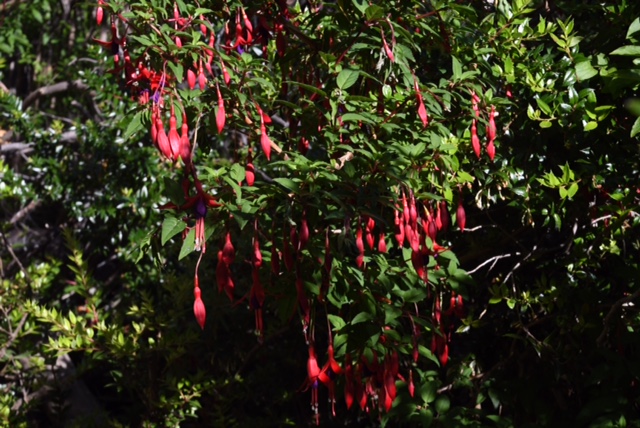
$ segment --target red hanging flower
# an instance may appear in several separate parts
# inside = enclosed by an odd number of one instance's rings
[[[196,319],[201,328],[204,329],[204,327],[206,316],[206,310],[203,302],[201,298],[201,291],[199,287],[199,281],[196,273],[195,280],[194,295],[195,299],[193,308]]]

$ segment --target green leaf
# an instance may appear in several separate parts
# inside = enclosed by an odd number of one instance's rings
[[[338,331],[343,328],[346,324],[344,320],[340,317],[336,315],[330,314],[326,315],[334,328],[333,331]]]
[[[575,69],[570,69],[565,72],[565,74],[563,80],[563,86],[567,87],[571,86],[575,84],[577,80],[577,77]]]
[[[279,177],[273,180],[288,190],[292,191],[293,192],[297,192],[299,189],[299,183],[296,182],[291,179],[287,178]]]
[[[225,182],[231,186],[236,196],[236,202],[239,206],[240,205],[242,200],[242,189],[237,181],[234,181],[231,177],[227,176],[223,176],[225,177],[222,177]]]
[[[341,116],[342,121],[345,122],[353,121],[357,122],[360,121],[371,124],[375,123],[374,121],[360,114],[356,113],[345,113],[345,114]]]
[[[454,82],[459,80],[462,73],[462,67],[460,61],[454,56],[452,56],[452,64],[453,78]]]
[[[593,67],[589,61],[584,61],[576,64],[576,75],[579,81],[585,81],[597,75],[598,74],[597,70]]]
[[[161,244],[164,245],[170,239],[177,234],[183,231],[186,227],[185,222],[173,216],[167,216],[164,220],[162,226],[161,240]]]
[[[403,300],[408,303],[412,303],[421,301],[425,299],[427,294],[426,290],[419,288],[412,288],[407,291],[398,293]]]
[[[636,45],[628,45],[619,48],[611,52],[610,55],[636,56],[640,56],[640,46]]]
[[[539,108],[547,115],[551,116],[552,115],[552,111],[548,104],[545,102],[540,98],[536,98],[536,104],[537,102]]]
[[[157,43],[153,41],[148,38],[149,37],[143,36],[130,35],[127,37],[129,37],[143,45],[148,47],[153,46]]]
[[[358,78],[359,74],[357,70],[347,69],[343,69],[338,75],[336,80],[338,88],[344,90],[350,87],[355,84]]]
[[[640,117],[638,117],[634,123],[632,127],[630,136],[633,137],[635,137],[639,132],[640,134]]]
[[[594,121],[589,121],[591,122],[586,123],[583,130],[587,132],[595,129],[598,127],[598,123]]]
[[[428,404],[432,402],[436,399],[437,395],[437,383],[434,381],[428,381],[423,384],[420,388],[419,394],[423,401]]]
[[[140,111],[135,114],[129,123],[123,136],[123,139],[127,140],[133,135],[137,132],[143,129],[142,118],[145,113],[144,111]]]
[[[626,35],[626,39],[629,39],[631,35],[635,34],[636,32],[640,31],[640,18],[636,18],[629,27],[628,31]]]
[[[370,5],[365,11],[365,16],[368,22],[369,21],[373,21],[381,19],[384,15],[384,9],[381,7],[377,5]]]
[[[445,395],[440,395],[442,396],[439,396],[434,404],[434,406],[437,412],[441,414],[448,412],[448,411],[450,407],[450,401],[449,397]]]
[[[513,60],[509,57],[505,57],[504,62],[504,68],[505,74],[509,75],[513,75],[514,73],[514,69]]]
[[[552,122],[548,120],[544,120],[539,123],[539,126],[544,129],[549,128],[552,126]]]
[[[184,240],[179,254],[178,259],[181,260],[195,250],[195,228],[192,228],[187,235]]]
[[[504,1],[500,1],[498,2],[498,6],[497,8],[500,13],[504,15],[507,19],[511,19],[513,17],[513,13],[512,11],[510,2]]]
[[[30,8],[32,15],[36,21],[40,24],[44,23],[44,19],[42,15],[39,10],[35,7],[31,7],[33,8]]]
[[[549,35],[552,39],[557,44],[562,48],[564,49],[566,44],[566,42],[562,40],[554,34],[552,33],[549,34]]]
[[[175,78],[177,82],[182,82],[184,79],[184,69],[182,65],[181,64],[170,61],[168,61],[167,64],[172,71]]]
[[[385,312],[385,325],[389,325],[392,321],[394,321],[402,316],[402,312],[400,309],[390,305],[386,305],[384,308]]]
[[[324,98],[328,97],[327,96],[326,92],[321,89],[317,88],[316,86],[305,84],[300,82],[292,81],[286,81],[286,83],[297,86],[305,90],[319,95]]]
[[[245,178],[245,170],[243,166],[237,163],[233,164],[229,172],[229,174],[231,178],[232,179],[238,183],[241,183]]]
[[[360,2],[359,2],[356,0],[352,0],[352,2],[359,11],[364,15],[366,11],[368,8],[367,2],[364,0],[363,0]]]
[[[355,316],[351,322],[351,325],[359,324],[360,323],[373,320],[375,318],[368,312],[361,312]]]

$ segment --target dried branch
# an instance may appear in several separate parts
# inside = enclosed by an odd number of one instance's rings
[[[28,205],[21,209],[12,216],[9,222],[10,224],[14,225],[19,222],[33,211],[42,205],[42,201],[38,200],[34,200],[28,204]]]
[[[469,274],[473,274],[484,266],[492,262],[494,263],[489,270],[493,269],[494,266],[497,261],[503,258],[506,258],[515,256],[519,256],[521,253],[517,252],[513,253],[505,254],[495,256],[488,259],[483,262],[475,268],[466,272]]]
[[[61,82],[51,85],[39,88],[28,95],[23,102],[23,108],[25,110],[40,98],[44,96],[49,96],[64,92],[71,90],[78,90],[85,91],[89,89],[88,85],[79,79],[78,80]]]
[[[33,151],[33,143],[14,142],[12,143],[8,143],[0,145],[0,153],[3,154],[13,152],[21,152],[21,154],[27,154]]]

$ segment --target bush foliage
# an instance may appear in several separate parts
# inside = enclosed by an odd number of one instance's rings
[[[359,1],[102,0],[92,3],[7,0],[0,7],[0,159],[1,249],[0,408],[6,426],[300,426],[310,424],[356,426],[637,426],[640,375],[637,302],[640,295],[640,204],[639,161],[640,7],[633,2],[395,0],[382,2]]]

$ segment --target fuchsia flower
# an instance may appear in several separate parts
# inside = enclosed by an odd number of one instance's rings
[[[409,375],[409,380],[408,387],[409,393],[411,397],[414,397],[415,391],[415,387],[413,379],[413,372],[414,371],[410,370]]]
[[[216,124],[219,135],[224,129],[226,119],[226,115],[224,103],[224,100],[221,94],[218,83],[216,81],[216,87],[218,99],[218,110],[216,114]]]
[[[491,111],[489,115],[489,122],[487,128],[487,133],[489,140],[487,147],[487,153],[493,162],[495,155],[495,147],[494,142],[496,138],[497,130],[495,119],[495,106],[491,105]]]
[[[265,298],[265,292],[259,277],[258,267],[254,266],[252,270],[252,275],[253,283],[250,292],[250,306],[255,312],[256,333],[258,333],[259,341],[262,342],[264,333],[263,316],[263,312],[262,310]]]
[[[358,255],[356,259],[356,264],[358,268],[362,268],[364,264],[364,257],[365,253],[363,237],[363,231],[359,221],[357,232],[356,230],[356,246],[358,250]]]
[[[96,22],[98,26],[100,26],[103,20],[104,12],[102,5],[104,4],[104,1],[102,0],[98,0],[98,7],[96,13]]]
[[[477,127],[476,120],[475,118],[472,122],[471,131],[471,135],[472,147],[477,157],[480,158],[481,156],[481,150],[480,141],[477,132]]]
[[[182,205],[178,206],[172,203],[165,204],[159,208],[164,209],[170,209],[182,211],[193,209],[193,214],[196,222],[195,227],[196,232],[195,243],[195,249],[199,251],[206,252],[205,235],[205,220],[208,207],[219,207],[220,205],[214,197],[204,192],[201,182],[197,179],[195,180],[196,196],[189,196],[188,189],[190,182],[187,178],[183,183],[186,202]]]
[[[318,378],[322,383],[326,385],[329,391],[329,398],[332,410],[332,415],[336,417],[335,406],[335,378],[342,373],[342,369],[335,359],[334,354],[334,350],[332,341],[330,338],[330,343],[328,347],[328,359],[318,376]]]
[[[204,329],[204,327],[206,316],[206,310],[203,302],[201,298],[201,290],[199,286],[199,280],[196,272],[194,283],[194,295],[195,299],[193,308],[196,319],[201,328]]]
[[[303,385],[305,391],[311,388],[311,406],[316,424],[319,425],[319,417],[318,394],[319,378],[321,371],[318,364],[314,346],[311,342],[309,345],[309,354],[307,364],[307,378]]]
[[[419,88],[417,80],[414,75],[414,88],[416,92],[416,96],[418,101],[418,115],[420,119],[423,124],[423,128],[428,126],[428,117],[426,109],[424,103],[422,94]]]
[[[196,76],[195,72],[191,69],[188,69],[187,74],[187,81],[190,89],[193,90],[195,89],[196,83]]]

